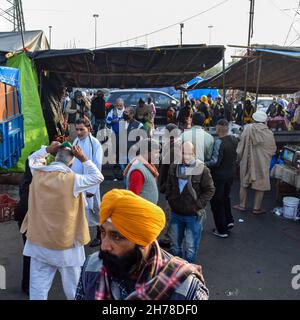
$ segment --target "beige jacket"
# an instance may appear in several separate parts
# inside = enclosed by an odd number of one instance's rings
[[[267,126],[266,124],[260,123],[254,123],[252,124],[246,125],[242,134],[240,142],[237,149],[238,160],[240,161],[240,175],[241,185],[244,187],[250,187],[256,190],[265,191],[270,189],[270,184],[269,171],[271,158],[276,153],[276,145],[273,133]]]

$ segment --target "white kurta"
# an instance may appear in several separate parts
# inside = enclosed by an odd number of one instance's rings
[[[101,172],[102,168],[103,152],[100,142],[90,134],[86,138],[81,140],[78,138],[76,138],[73,144],[80,146],[84,153],[88,158],[88,159],[92,161]],[[84,193],[91,193],[95,195],[91,198],[86,198],[86,216],[90,227],[99,225],[99,221],[100,219],[99,214],[99,210],[101,201],[100,192],[100,184],[89,189]],[[85,174],[85,168],[79,160],[75,159],[71,169],[78,174]]]
[[[54,250],[45,248],[32,243],[27,240],[25,245],[23,254],[53,266],[60,267],[79,267],[83,265],[85,258],[84,246],[78,246],[74,243],[75,247],[67,250]],[[104,178],[92,161],[87,161],[83,163],[85,174],[83,175],[76,174],[74,182],[74,196],[77,197],[81,193],[93,187],[99,186],[99,181],[103,182]],[[68,173],[69,172],[74,172],[68,167],[62,163],[55,162],[48,166],[43,165],[47,154],[45,146],[42,149],[36,152],[29,157],[29,165],[33,176],[35,170],[51,172],[56,171]]]

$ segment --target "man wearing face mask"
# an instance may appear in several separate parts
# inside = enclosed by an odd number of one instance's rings
[[[116,170],[120,169],[119,153],[120,139],[120,125],[124,119],[123,117],[125,108],[124,101],[124,100],[120,98],[116,100],[116,104],[113,108],[108,114],[106,120],[107,127],[111,129],[115,139],[112,139],[111,142],[116,162],[114,166],[114,175],[116,179],[117,175]]]
[[[124,129],[124,135],[121,135],[121,139],[125,138],[127,143],[127,150],[126,154],[122,154],[120,157],[120,161],[122,169],[122,171],[124,171],[126,166],[130,160],[128,157],[129,152],[132,147],[138,142],[140,137],[136,137],[136,139],[132,139],[130,135],[132,131],[138,130],[143,128],[143,124],[135,119],[135,109],[132,107],[126,107],[124,111],[123,116],[125,122]],[[138,135],[141,134],[137,131],[136,131],[136,134]],[[120,143],[123,144],[123,141]],[[143,133],[143,131],[140,132]],[[145,136],[146,138],[146,133]]]
[[[90,121],[86,118],[82,119],[78,119],[75,125],[77,138],[74,141],[73,146],[79,146],[83,151],[87,158],[93,162],[101,173],[102,169],[102,165],[103,153],[102,147],[100,143],[96,138],[92,136],[91,131],[91,125]],[[91,242],[90,246],[95,247],[100,245],[99,217],[99,209],[101,200],[100,195],[100,184],[90,189],[85,192],[86,202],[86,216],[88,221],[89,227],[93,227],[97,226],[97,234],[95,239]],[[81,162],[77,159],[75,159],[72,166],[73,171],[78,174],[85,174],[85,168]]]
[[[84,118],[85,115],[87,115],[88,109],[86,105],[86,103],[81,92],[79,90],[74,93],[74,98],[70,100],[66,108],[65,112],[67,117],[68,125],[69,137],[71,142],[73,142],[76,137],[75,122],[80,118]]]
[[[205,207],[214,195],[215,189],[213,181],[209,170],[202,161],[196,159],[195,149],[192,143],[188,141],[182,144],[182,156],[183,164],[177,164],[175,163],[170,165],[166,189],[166,198],[171,208],[171,218],[169,232],[171,243],[171,253],[176,256],[182,257],[191,263],[195,262],[198,252],[201,238],[202,228],[202,219],[205,214]],[[185,253],[183,253],[183,241],[185,237]]]
[[[74,299],[77,285],[80,277],[80,271],[85,259],[84,247],[90,240],[89,230],[84,210],[84,192],[92,187],[98,186],[104,177],[92,161],[88,160],[79,146],[72,147],[71,143],[66,142],[61,145],[59,142],[54,142],[48,147],[43,147],[29,157],[29,164],[33,177],[30,187],[27,213],[21,228],[21,233],[26,233],[27,240],[25,245],[23,255],[31,257],[30,276],[30,300],[46,300],[57,270],[61,275],[65,294],[68,300]],[[76,174],[70,169],[75,157],[82,163],[85,169],[83,175]],[[49,153],[56,154],[55,161],[49,165],[45,165],[45,160]]]
[[[165,215],[161,208],[130,191],[114,189],[106,194],[103,198],[101,206],[101,245],[100,250],[87,258],[83,268],[76,295],[76,300],[208,300],[208,292],[202,275],[200,266],[192,265],[177,257],[173,257],[159,246],[157,239],[165,224]]]
[[[157,179],[159,175],[158,171],[155,164],[159,164],[160,152],[160,145],[154,140],[148,139],[144,139],[136,144],[137,151],[139,155],[131,160],[131,161],[127,166],[124,172],[125,181],[127,189],[144,198],[156,204],[158,203],[159,195],[157,183]]]

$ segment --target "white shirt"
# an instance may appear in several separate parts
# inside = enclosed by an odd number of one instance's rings
[[[76,145],[80,146],[83,152],[87,157],[90,160],[95,164],[100,171],[102,170],[103,151],[100,142],[90,134],[87,137],[81,140],[77,137],[72,145]],[[89,226],[95,226],[99,225],[99,210],[101,202],[100,191],[100,184],[85,191],[89,193],[94,194],[94,197],[86,198],[86,214],[88,221]],[[78,174],[86,174],[85,168],[81,162],[77,159],[75,159],[71,168],[74,172]]]
[[[23,255],[28,256],[57,267],[78,267],[83,265],[85,258],[84,246],[78,246],[74,243],[75,247],[70,249],[62,250],[58,250],[48,249],[32,243],[28,240],[27,240],[24,248]],[[76,198],[79,194],[87,190],[92,187],[94,187],[104,180],[104,177],[92,161],[85,161],[83,164],[86,174],[82,175],[76,174],[75,176],[73,193]],[[33,176],[35,171],[36,170],[50,172],[58,171],[60,172],[69,173],[73,172],[70,168],[62,163],[55,162],[48,166],[44,166],[45,158],[47,155],[46,147],[42,147],[40,150],[29,156],[29,165]]]

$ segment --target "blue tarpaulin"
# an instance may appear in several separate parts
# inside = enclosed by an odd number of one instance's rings
[[[256,49],[256,51],[261,52],[266,52],[276,54],[287,56],[295,57],[299,57],[300,59],[300,51],[296,52],[298,51],[283,51],[279,50],[263,49]]]
[[[193,98],[197,100],[201,98],[201,96],[205,95],[206,96],[209,94],[211,94],[214,101],[219,94],[219,93],[217,89],[196,89],[188,92],[188,95],[191,100]],[[204,80],[202,77],[198,76],[187,83],[187,87],[193,86],[195,84],[200,82]]]
[[[194,99],[198,100],[204,95],[206,95],[211,94],[214,100],[219,94],[219,93],[217,89],[196,89],[188,92],[187,91],[189,99]],[[157,90],[167,93],[177,99],[180,99],[180,92],[179,90],[175,90],[174,87],[166,87],[162,88],[157,88]],[[187,87],[189,87],[200,82],[204,80],[201,76],[197,76],[186,84]],[[150,89],[153,90],[153,88]]]
[[[17,87],[19,90],[19,70],[14,68],[4,67],[0,67],[0,82],[5,83],[9,85]]]

